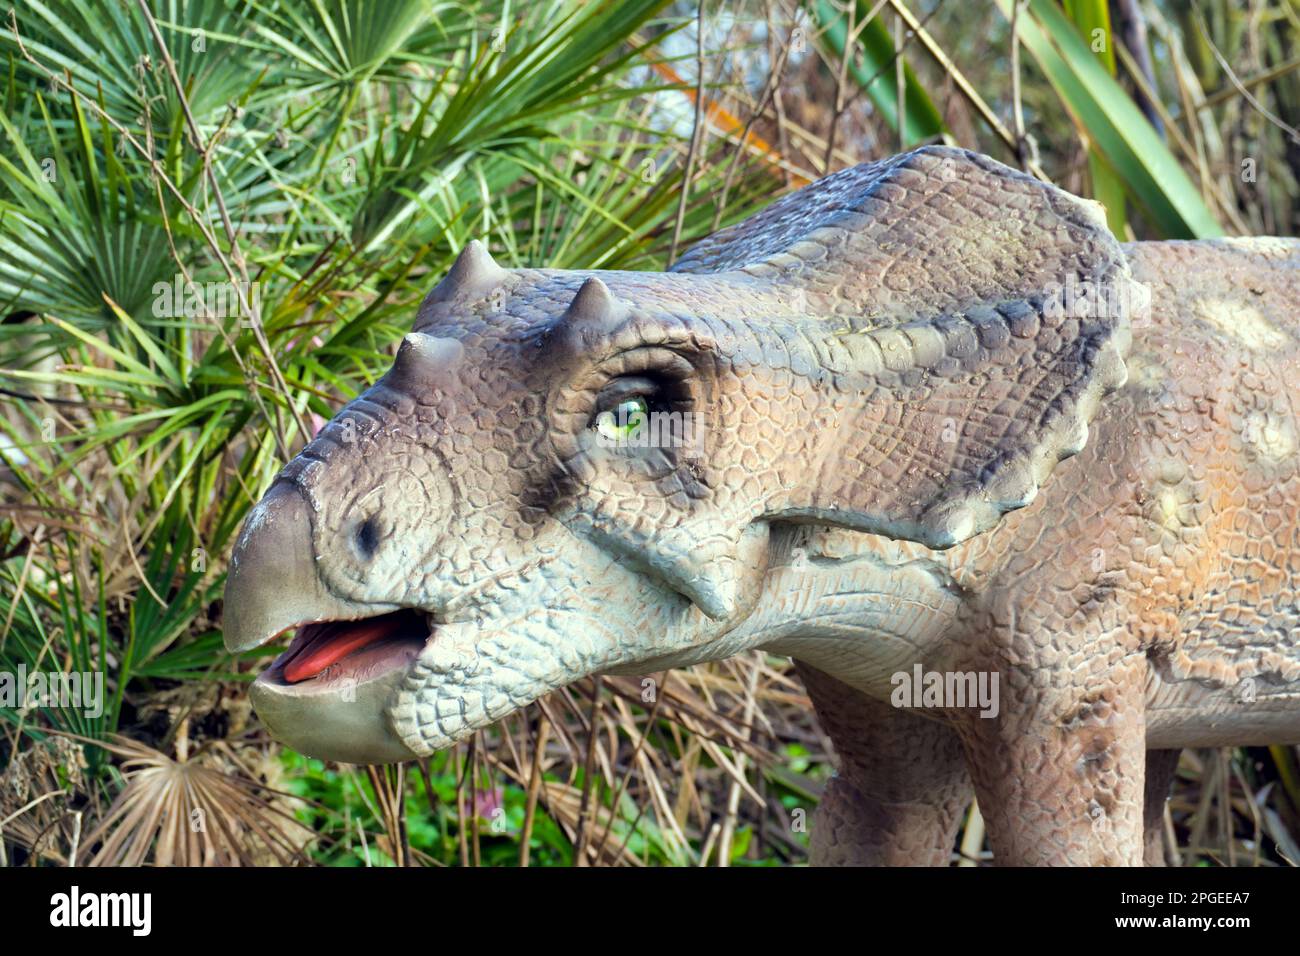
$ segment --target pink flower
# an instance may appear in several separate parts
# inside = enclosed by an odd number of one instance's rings
[[[504,794],[503,789],[498,787],[490,789],[475,789],[473,799],[473,814],[485,820],[491,821],[495,813],[503,807]]]

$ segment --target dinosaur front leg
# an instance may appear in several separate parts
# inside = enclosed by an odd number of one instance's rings
[[[949,865],[958,823],[971,801],[972,791],[957,734],[947,725],[903,711],[866,696],[822,672],[801,663],[797,665],[822,726],[831,739],[839,758],[838,772],[828,786],[811,825],[811,863],[820,866]]]
[[[1164,812],[1181,754],[1181,749],[1168,749],[1147,751],[1144,811],[1144,861],[1146,866],[1165,866],[1167,862],[1164,843]]]
[[[983,718],[973,711],[964,713],[958,723],[997,865],[1142,865],[1144,844],[1145,719],[1140,666],[1129,657],[1111,666],[1084,658],[1063,687],[1044,680],[1030,668],[1008,667],[1001,671],[1001,698],[998,716]]]

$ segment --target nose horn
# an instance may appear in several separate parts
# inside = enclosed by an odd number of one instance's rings
[[[234,550],[225,589],[223,620],[223,636],[226,649],[234,653],[262,645],[288,628],[307,622],[358,617],[358,607],[331,595],[319,579],[313,549],[309,506],[297,489],[286,483],[277,483],[248,515]]]

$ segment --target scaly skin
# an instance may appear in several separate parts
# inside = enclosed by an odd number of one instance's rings
[[[559,685],[597,671],[643,674],[761,647],[794,657],[842,763],[813,825],[815,863],[945,863],[973,782],[998,863],[1137,865],[1152,848],[1178,747],[1300,741],[1300,663],[1296,626],[1296,363],[1300,244],[1282,240],[1118,246],[1095,207],[972,153],[932,147],[834,175],[695,246],[670,274],[503,270],[472,245],[424,305],[388,376],[329,423],[251,514],[232,561],[225,630],[229,647],[251,647],[302,621],[355,619],[411,607],[429,615],[429,637],[407,657],[286,685],[273,670],[254,686],[254,703],[279,737],[318,756],[377,762],[408,759],[448,745]],[[629,394],[705,419],[701,447],[609,448],[598,442],[600,414]],[[890,705],[895,674],[925,671],[996,674],[1000,697],[995,715],[951,702],[911,712]],[[1088,282],[1104,295],[1079,305],[1059,294]]]
[[[1063,466],[1036,501],[988,533],[945,552],[875,536],[828,532],[802,543],[813,559],[844,566],[832,584],[802,585],[810,593],[880,589],[847,611],[824,596],[819,603],[866,625],[832,642],[818,636],[819,615],[808,608],[776,638],[767,630],[760,642],[842,676],[864,694],[887,700],[889,676],[918,659],[930,670],[996,670],[1002,675],[1002,715],[995,721],[947,714],[964,741],[997,858],[1032,863],[1138,863],[1142,854],[1143,750],[1175,753],[1182,747],[1300,740],[1300,643],[1297,639],[1297,507],[1294,390],[1300,386],[1293,338],[1295,282],[1300,268],[1300,242],[1237,240],[1227,242],[1142,244],[1128,248],[1136,277],[1153,284],[1152,314],[1135,328],[1129,381],[1095,419],[1088,448]],[[1148,842],[1155,840],[1172,770],[1167,755],[1148,805]],[[859,555],[891,567],[924,565],[930,569],[898,591],[898,572],[872,573]],[[901,653],[894,653],[882,634],[897,633],[903,619],[911,627]],[[892,611],[902,598],[927,609],[904,616]],[[1233,307],[1235,289],[1246,289],[1250,299]],[[789,574],[773,590],[802,586]],[[840,734],[836,747],[853,748],[852,734]],[[950,850],[952,839],[936,832],[936,846]]]

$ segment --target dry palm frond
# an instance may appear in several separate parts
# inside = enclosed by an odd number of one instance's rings
[[[182,754],[177,759],[144,744],[117,735],[102,746],[120,758],[126,785],[85,840],[87,846],[99,845],[88,865],[139,865],[149,862],[159,865],[254,865],[271,862],[286,865],[304,861],[303,848],[313,838],[310,830],[279,808],[259,783],[244,773],[224,743],[218,743],[188,759]],[[216,755],[227,756],[226,767],[220,766]]]

